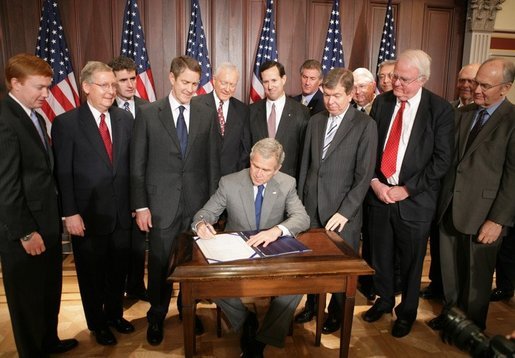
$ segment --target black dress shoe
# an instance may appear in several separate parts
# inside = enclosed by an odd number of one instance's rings
[[[195,317],[195,329],[194,327],[195,335],[197,335],[198,336],[203,334],[205,331],[202,322],[198,316],[196,314]]]
[[[380,308],[378,304],[376,303],[367,311],[363,313],[362,318],[367,322],[374,322],[378,320],[382,317],[383,314],[387,313],[391,313],[391,310],[387,310]]]
[[[433,330],[442,330],[445,324],[445,316],[442,314],[440,314],[440,315],[426,322],[427,325]]]
[[[45,349],[45,352],[49,354],[58,354],[67,352],[74,348],[78,346],[78,341],[75,339],[63,339],[65,340],[60,340],[55,344]]]
[[[424,299],[442,299],[443,297],[443,292],[440,290],[435,289],[431,284],[430,285],[425,288],[426,289],[421,290],[419,296]]]
[[[405,336],[409,334],[411,330],[413,323],[413,321],[409,321],[401,319],[397,319],[394,323],[391,333],[393,337],[400,338]]]
[[[139,300],[147,302],[149,302],[149,300],[148,295],[146,290],[142,291],[136,292],[131,291],[127,291],[125,294],[125,298],[131,300]]]
[[[490,298],[490,301],[496,302],[495,301],[507,300],[511,299],[514,295],[514,290],[505,290],[497,288],[492,291]]]
[[[150,321],[147,330],[147,340],[149,344],[154,345],[158,345],[162,342],[163,338],[163,323],[150,323]]]
[[[316,308],[311,305],[306,304],[304,308],[301,312],[296,315],[294,319],[295,323],[305,323],[311,321],[315,315],[315,309]]]
[[[359,292],[361,292],[365,297],[368,301],[374,301],[376,297],[375,293],[373,291],[372,287],[366,287],[362,285],[363,286],[358,287]]]
[[[242,326],[241,332],[240,343],[240,347],[243,353],[245,353],[253,343],[259,324],[255,312],[249,312]]]
[[[246,358],[263,358],[263,352],[266,345],[266,344],[259,341],[258,342],[255,338],[246,346],[241,355],[241,357]]]
[[[94,330],[93,333],[95,336],[97,343],[101,345],[114,345],[118,342],[117,341],[115,337],[109,328],[105,327],[105,328]]]
[[[110,326],[114,328],[120,333],[126,334],[134,332],[135,329],[133,325],[128,321],[122,317],[117,319],[112,320],[108,320],[107,323]]]
[[[337,318],[331,315],[329,315],[325,321],[323,326],[322,329],[322,334],[330,334],[340,329],[341,323],[340,319]]]

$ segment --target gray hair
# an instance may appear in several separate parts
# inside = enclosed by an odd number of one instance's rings
[[[429,80],[430,75],[431,57],[425,52],[419,49],[408,49],[403,52],[399,55],[398,60],[404,59],[408,61],[411,65],[418,69],[419,75],[425,77],[426,80]]]
[[[382,62],[378,65],[378,69],[377,72],[379,73],[382,67],[385,66],[390,65],[394,65],[398,62],[397,61],[396,59],[389,59],[391,60],[386,60]]]
[[[255,143],[251,150],[250,156],[251,160],[255,154],[258,153],[264,158],[267,159],[274,157],[277,161],[278,165],[282,165],[285,158],[285,154],[283,150],[283,146],[276,140],[272,138],[264,138]]]
[[[111,72],[113,71],[111,67],[104,63],[99,61],[88,61],[81,71],[80,76],[80,82],[83,83],[83,82],[92,83],[92,75],[98,72]]]
[[[239,70],[237,66],[232,63],[228,62],[224,62],[217,66],[214,76],[216,76],[215,77],[219,75],[221,71],[225,70],[230,71],[235,71],[238,75],[239,77]]]
[[[375,81],[375,79],[373,75],[368,69],[361,67],[362,68],[358,68],[353,71],[354,82],[363,82],[370,83]],[[362,80],[364,81],[359,81]]]

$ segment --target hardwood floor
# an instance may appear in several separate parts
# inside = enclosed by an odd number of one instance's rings
[[[64,278],[59,327],[60,338],[69,338],[74,337],[79,340],[79,346],[67,354],[60,355],[64,357],[179,357],[184,355],[183,345],[182,326],[178,318],[176,306],[176,297],[173,298],[168,316],[165,322],[165,335],[163,343],[156,347],[149,345],[146,340],[146,314],[149,304],[145,302],[126,302],[125,318],[133,322],[136,329],[134,333],[126,335],[115,333],[119,343],[112,347],[99,346],[87,329],[81,304],[72,256],[67,256],[64,261]],[[438,334],[430,329],[424,322],[432,318],[440,312],[441,304],[421,299],[417,319],[410,334],[406,337],[398,339],[391,336],[390,331],[394,317],[387,315],[380,320],[372,324],[364,322],[361,318],[361,313],[370,307],[363,296],[358,293],[355,306],[350,353],[351,357],[465,357],[468,355],[442,342]],[[339,342],[339,332],[322,337],[321,347],[314,347],[314,321],[301,325],[294,325],[293,336],[287,337],[285,349],[270,347],[265,348],[265,357],[307,357],[326,358],[338,356]],[[214,305],[202,302],[198,306],[197,311],[206,327],[206,333],[197,338],[197,354],[201,357],[238,357],[240,353],[239,346],[239,336],[235,333],[228,331],[227,326],[223,325],[223,337],[216,338],[215,322],[216,312]],[[491,336],[499,334],[504,335],[515,329],[515,301],[491,303],[486,334]],[[3,283],[0,288],[0,358],[17,357],[4,291]],[[250,299],[247,304],[262,317],[267,307],[267,299]],[[429,258],[426,256],[422,286],[428,285]],[[303,307],[304,302],[300,303],[298,310]]]

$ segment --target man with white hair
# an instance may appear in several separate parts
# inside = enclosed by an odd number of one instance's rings
[[[458,75],[458,81],[457,88],[459,92],[456,100],[451,102],[454,108],[459,108],[474,102],[474,89],[475,91],[474,83],[475,77],[480,65],[479,63],[474,63],[463,66]]]
[[[378,124],[378,147],[375,174],[367,197],[368,209],[368,232],[371,243],[373,267],[376,271],[374,278],[374,288],[379,297],[371,308],[363,314],[363,319],[368,322],[378,321],[385,313],[390,313],[395,306],[394,283],[394,265],[395,251],[398,251],[403,286],[401,302],[395,309],[397,318],[390,333],[397,338],[408,335],[417,316],[418,300],[422,270],[431,223],[435,213],[440,181],[450,167],[452,158],[454,131],[454,112],[449,102],[422,87],[429,80],[431,57],[421,50],[407,50],[400,55],[391,76],[394,90],[379,95],[374,102],[370,115]]]
[[[356,69],[353,71],[354,83],[353,106],[357,109],[367,114],[369,114],[372,107],[372,104],[375,98],[376,83],[373,74],[367,69],[362,67]]]

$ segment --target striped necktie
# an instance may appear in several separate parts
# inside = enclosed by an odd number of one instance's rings
[[[326,134],[325,134],[323,150],[322,155],[322,160],[324,160],[330,145],[333,140],[337,130],[337,118],[339,117],[329,117],[327,125]]]

